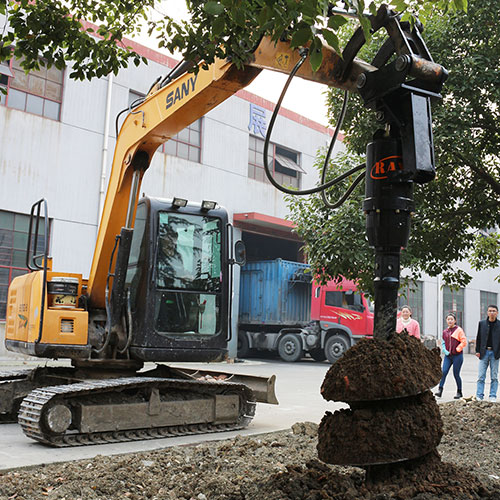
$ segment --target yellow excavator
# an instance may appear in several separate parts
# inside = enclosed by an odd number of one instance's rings
[[[254,416],[256,401],[277,403],[273,379],[172,368],[162,362],[220,361],[226,358],[230,326],[231,267],[243,261],[244,248],[233,242],[227,213],[213,203],[189,204],[182,200],[138,199],[141,181],[158,147],[190,124],[250,83],[264,68],[298,76],[351,92],[360,92],[365,102],[379,113],[386,108],[392,111],[383,118],[402,139],[405,181],[418,182],[430,172],[413,152],[424,143],[425,161],[432,151],[427,101],[438,91],[446,75],[442,67],[432,62],[417,28],[401,22],[396,14],[384,6],[370,20],[374,31],[384,27],[390,36],[371,65],[355,57],[365,40],[361,29],[356,32],[341,56],[325,44],[321,67],[314,73],[307,63],[307,48],[291,49],[289,41],[274,41],[264,37],[241,69],[228,60],[218,60],[207,68],[202,62],[195,72],[192,64],[180,63],[165,78],[155,81],[145,99],[130,108],[118,136],[90,274],[86,280],[81,274],[55,272],[48,250],[48,217],[45,199],[32,206],[27,262],[32,272],[14,279],[9,287],[5,335],[6,349],[40,358],[71,359],[72,367],[42,367],[31,370],[0,373],[0,420],[6,422],[17,419],[27,436],[51,446],[71,446],[245,428]],[[403,107],[411,123],[401,127],[399,112]],[[145,362],[159,362],[153,370],[142,371]],[[409,95],[412,104],[409,111],[402,103]]]

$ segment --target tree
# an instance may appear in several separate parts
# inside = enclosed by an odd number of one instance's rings
[[[500,64],[500,26],[490,15],[496,4],[495,0],[474,0],[469,3],[468,14],[456,12],[430,17],[423,35],[434,59],[451,72],[443,90],[443,98],[433,109],[433,122],[437,169],[437,180],[415,188],[416,213],[409,245],[402,255],[402,265],[411,270],[415,279],[422,271],[434,277],[441,273],[445,283],[451,286],[465,286],[472,277],[455,267],[455,262],[467,259],[479,270],[499,265],[500,255],[500,236],[486,230],[500,226],[500,156],[498,146],[500,142],[500,76],[497,69]],[[348,204],[332,214],[320,207],[316,197],[305,201],[290,200],[292,218],[298,225],[297,231],[304,239],[313,267],[324,270],[325,276],[343,274],[350,278],[356,278],[356,269],[360,269],[362,286],[371,290],[372,267],[366,272],[366,266],[373,266],[364,243],[364,231],[360,226],[362,189],[358,189]],[[362,154],[376,127],[375,119],[369,111],[365,110],[359,98],[348,112],[344,125],[349,155]],[[328,242],[314,237],[302,223],[304,216],[308,219],[307,225],[321,224],[323,234],[328,234]],[[339,264],[337,246],[338,239],[342,239],[341,248],[353,249],[348,265]],[[337,115],[340,105],[338,92],[331,91],[330,99],[332,115]],[[355,221],[356,232],[350,231],[346,224],[347,220]],[[330,256],[327,244],[334,249]]]
[[[331,16],[327,23],[324,17],[329,7],[329,0],[216,0],[212,1],[186,0],[191,16],[189,20],[177,21],[166,14],[158,15],[162,2],[153,0],[2,0],[0,4],[0,13],[7,18],[7,27],[0,36],[0,61],[13,57],[24,58],[23,67],[27,70],[39,67],[41,56],[43,64],[62,68],[70,60],[74,66],[70,77],[80,79],[98,77],[127,66],[131,60],[138,65],[142,59],[123,42],[125,37],[131,37],[146,27],[150,35],[156,37],[159,46],[172,51],[179,50],[187,60],[213,62],[214,58],[229,57],[240,66],[263,35],[268,35],[277,40],[285,34],[292,42],[292,46],[300,46],[310,42],[312,47],[310,61],[314,68],[321,63],[320,34],[335,48],[339,48],[335,32],[345,22],[341,16]],[[410,18],[410,8],[416,8],[424,14],[434,8],[449,9],[466,9],[466,0],[394,0],[397,9]],[[360,13],[366,8],[373,12],[381,2],[365,2],[361,0],[345,0],[344,4]],[[360,14],[360,20],[369,38],[369,22]],[[82,20],[91,22],[98,27],[87,26]]]

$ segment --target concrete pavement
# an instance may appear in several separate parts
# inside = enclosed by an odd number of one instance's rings
[[[178,437],[131,442],[68,448],[50,448],[27,438],[17,424],[5,424],[0,426],[0,470],[46,463],[92,458],[98,455],[109,455],[151,450],[214,440],[219,440],[241,435],[260,434],[288,428],[296,422],[306,420],[319,422],[327,409],[333,410],[344,405],[325,402],[318,392],[329,365],[306,360],[293,364],[272,360],[248,360],[243,363],[181,364],[189,367],[265,376],[276,375],[276,392],[280,405],[258,404],[255,417],[251,424],[245,430],[203,435]],[[21,365],[11,361],[0,362],[0,370],[22,367],[27,368],[37,363],[25,362]]]
[[[204,435],[179,437],[132,442],[69,448],[50,448],[29,439],[24,435],[17,424],[5,424],[0,426],[0,470],[57,462],[92,458],[98,455],[109,455],[152,450],[229,438],[238,435],[260,434],[289,428],[293,423],[301,421],[311,421],[319,423],[326,410],[332,411],[347,406],[340,403],[326,402],[318,392],[330,364],[304,360],[297,363],[287,363],[277,360],[250,359],[242,363],[230,364],[226,363],[210,364],[181,364],[190,367],[256,375],[276,375],[276,392],[280,405],[258,404],[255,418],[247,429],[236,431]],[[463,392],[466,397],[475,394],[478,364],[477,358],[471,354],[465,354],[462,370]],[[451,370],[444,388],[443,396],[438,402],[452,401],[457,389]],[[0,359],[0,369],[5,369],[34,366],[38,361],[16,361]]]

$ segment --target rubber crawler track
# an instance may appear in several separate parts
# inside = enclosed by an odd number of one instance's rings
[[[21,369],[23,370],[0,371],[0,391],[2,390],[2,386],[7,388],[9,384],[16,381],[25,379],[29,378],[33,371],[32,369]],[[17,406],[13,406],[12,411],[5,413],[0,413],[0,424],[9,423],[17,423],[18,419],[18,410]]]
[[[33,391],[22,401],[18,416],[18,421],[27,436],[42,443],[56,447],[78,446],[152,439],[185,435],[209,433],[241,429],[247,426],[254,416],[256,404],[250,389],[242,384],[223,382],[202,382],[194,380],[185,380],[145,377],[134,377],[117,379],[95,380],[87,382],[41,388]],[[129,389],[154,388],[156,387],[163,389],[170,387],[176,391],[182,390],[186,394],[192,393],[210,395],[233,393],[238,393],[240,397],[240,412],[237,420],[231,423],[217,424],[204,423],[108,432],[76,433],[71,431],[65,434],[54,434],[44,429],[43,420],[44,410],[56,403],[84,401],[87,397],[93,397],[97,394],[114,393]]]

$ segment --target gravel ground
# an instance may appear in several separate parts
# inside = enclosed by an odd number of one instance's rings
[[[62,499],[69,500],[103,499],[108,500],[170,499],[189,500],[257,500],[316,499],[371,500],[402,499],[429,500],[434,498],[456,500],[478,498],[500,500],[500,405],[484,402],[463,400],[439,405],[444,424],[444,435],[438,449],[444,464],[435,459],[424,466],[416,465],[410,470],[399,471],[389,478],[375,482],[365,481],[365,470],[323,464],[317,458],[317,423],[297,423],[291,430],[256,436],[244,437],[192,446],[169,448],[159,451],[109,457],[99,456],[93,459],[12,471],[0,474],[0,500]]]

